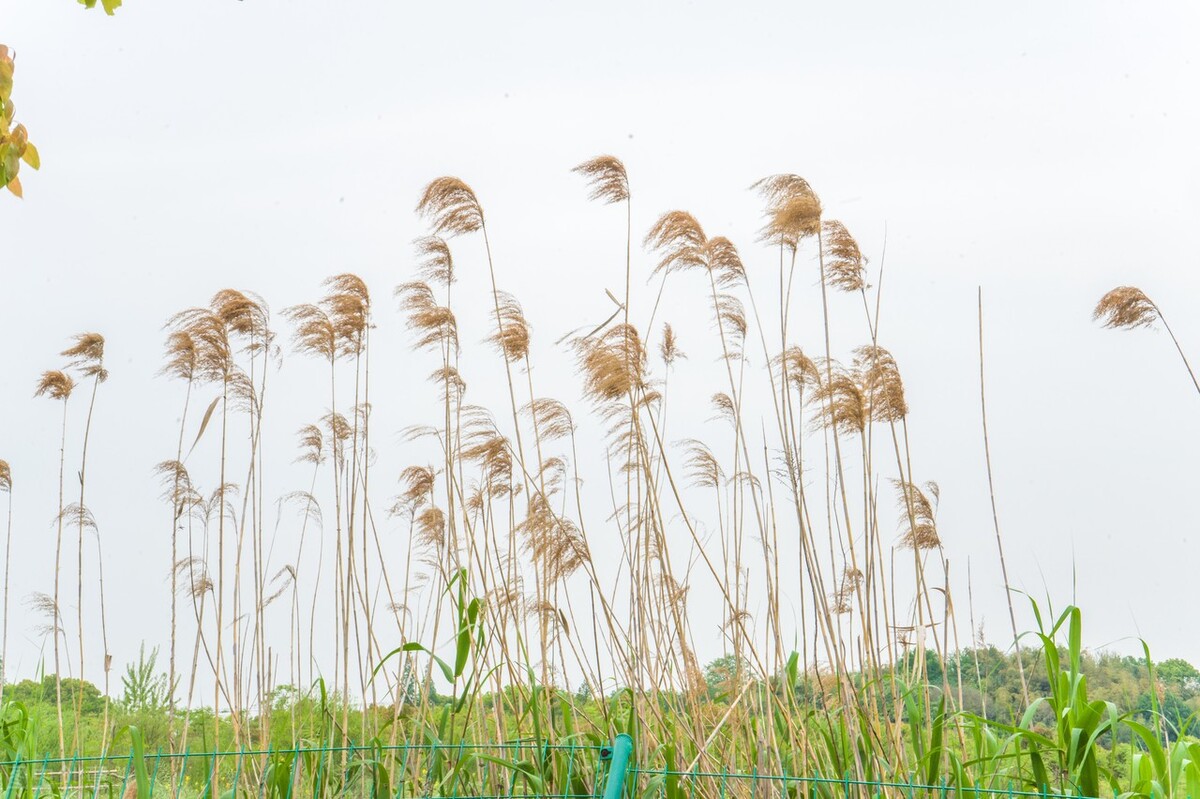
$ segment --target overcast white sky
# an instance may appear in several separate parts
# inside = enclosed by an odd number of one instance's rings
[[[390,289],[412,273],[411,240],[424,231],[411,209],[428,179],[453,173],[473,184],[487,211],[502,284],[522,298],[541,347],[543,392],[575,402],[579,386],[551,342],[581,323],[602,320],[622,279],[620,212],[590,204],[570,166],[605,151],[628,163],[638,230],[672,207],[692,210],[711,232],[731,235],[749,262],[771,270],[774,256],[754,242],[760,202],[746,187],[764,175],[792,171],[808,178],[876,262],[888,231],[882,343],[895,353],[907,382],[918,477],[942,484],[941,529],[954,575],[973,570],[976,611],[997,643],[1007,624],[992,532],[979,424],[975,288],[983,286],[987,321],[989,409],[999,508],[1015,586],[1070,602],[1073,562],[1088,644],[1134,652],[1140,634],[1160,657],[1200,658],[1193,612],[1200,555],[1196,484],[1200,474],[1200,402],[1163,331],[1107,332],[1089,320],[1094,302],[1113,285],[1137,284],[1160,303],[1187,350],[1200,358],[1195,222],[1200,212],[1199,6],[1185,2],[1110,3],[449,3],[129,0],[113,19],[65,0],[0,0],[0,39],[18,54],[14,102],[42,156],[41,172],[24,171],[25,201],[0,196],[0,454],[12,464],[17,488],[12,666],[32,673],[40,643],[22,599],[50,587],[57,466],[57,407],[30,395],[71,334],[93,329],[107,336],[111,381],[101,388],[90,463],[90,501],[107,548],[110,616],[136,620],[110,632],[117,664],[135,658],[138,642],[164,640],[168,551],[153,464],[172,456],[181,390],[158,377],[164,319],[228,286],[260,292],[275,309],[316,298],[324,276],[353,270],[375,291],[381,350],[374,379],[383,469],[393,474],[409,461],[397,432],[431,408],[425,365],[411,367]],[[294,429],[323,411],[319,385],[308,397],[298,358],[288,359],[278,385],[278,448],[290,461]],[[714,384],[716,363],[698,358],[680,380]],[[460,268],[483,276],[477,242],[463,241]],[[807,349],[821,349],[815,314],[799,324]],[[865,335],[848,324],[834,342],[843,355]],[[667,308],[683,327],[695,309]],[[280,477],[277,492],[308,486]]]

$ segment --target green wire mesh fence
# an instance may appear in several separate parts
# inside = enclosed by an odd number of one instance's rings
[[[1046,790],[1034,791],[1010,785],[1002,787],[987,787],[951,784],[944,781],[938,784],[924,784],[918,781],[900,782],[855,779],[848,776],[835,778],[721,770],[717,771],[694,769],[683,771],[666,768],[650,768],[633,765],[626,772],[630,794],[638,799],[1092,799],[1081,794],[1065,794]]]
[[[130,753],[103,757],[47,758],[0,762],[0,799],[519,799],[894,799],[1081,799],[1074,795],[1022,789],[878,781],[693,769],[652,768],[633,763],[633,740],[623,733],[606,745],[564,743],[549,745],[532,743],[321,747],[278,750],[142,754],[139,737]]]
[[[137,743],[131,753],[101,757],[48,758],[0,762],[0,795],[5,799],[415,799],[419,797],[443,797],[450,799],[512,799],[523,796],[550,799],[621,799],[631,744],[627,736],[621,736],[611,745],[539,744],[351,746],[252,751],[141,754]]]

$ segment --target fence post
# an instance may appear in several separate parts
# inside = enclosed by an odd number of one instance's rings
[[[625,780],[633,749],[633,740],[630,735],[623,733],[615,737],[609,750],[610,765],[603,795],[603,799],[621,799],[624,789]]]

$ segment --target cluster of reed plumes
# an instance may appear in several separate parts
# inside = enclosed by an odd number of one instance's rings
[[[879,341],[881,265],[873,269],[846,225],[828,216],[815,190],[798,175],[775,175],[753,184],[765,211],[757,252],[748,261],[730,239],[710,234],[685,210],[661,214],[641,240],[650,265],[635,256],[631,183],[622,162],[606,155],[576,167],[595,201],[624,207],[624,291],[607,321],[567,337],[584,403],[540,395],[534,379],[535,335],[518,298],[499,289],[484,207],[470,186],[454,176],[431,181],[415,206],[429,233],[415,243],[415,273],[393,291],[418,362],[428,367],[432,413],[403,432],[432,456],[393,475],[376,475],[370,378],[376,301],[353,273],[331,276],[317,300],[272,315],[261,296],[229,288],[167,320],[165,376],[179,384],[180,424],[158,470],[171,542],[168,680],[173,750],[195,745],[192,709],[206,703],[230,723],[235,746],[266,746],[276,735],[268,709],[280,685],[314,686],[340,700],[323,706],[319,738],[332,741],[563,739],[580,727],[603,739],[617,729],[634,730],[641,754],[668,752],[678,766],[906,779],[952,760],[946,740],[958,747],[960,766],[979,750],[953,712],[963,704],[963,670],[930,681],[925,668],[960,648],[953,592],[937,520],[938,486],[912,469],[906,392],[897,360]],[[85,677],[84,627],[103,618],[102,558],[85,553],[85,532],[95,527],[85,496],[90,407],[83,427],[78,498],[63,486],[69,399],[83,385],[93,400],[105,377],[103,337],[85,333],[64,353],[68,366],[42,375],[36,394],[63,403],[62,451],[53,590],[34,599],[53,644],[54,673]],[[281,498],[267,495],[263,420],[281,362],[300,356],[322,366],[327,396],[299,432],[299,461],[311,466],[311,482]],[[463,267],[473,290],[485,275],[491,332],[486,343],[503,369],[502,390],[479,405],[465,402],[455,241],[480,236],[486,259]],[[718,433],[681,439],[671,426],[670,376],[684,358],[697,363],[714,356],[711,401]],[[658,314],[664,293],[684,282],[711,323],[708,339],[683,343]],[[819,292],[823,334],[816,343],[795,340],[794,284]],[[1145,323],[1157,310],[1139,294],[1106,299],[1096,313],[1117,326]],[[852,347],[831,341],[832,296],[849,295],[864,334]],[[62,618],[63,542],[75,543],[78,619]],[[692,615],[700,589],[706,614],[719,612],[719,647],[698,638]],[[285,544],[270,520],[276,504],[293,509],[293,537]],[[725,655],[718,696],[698,651]],[[292,716],[290,737],[316,736],[310,720]],[[189,456],[202,442],[215,456],[198,471]],[[641,303],[632,290],[652,277],[658,294]],[[1026,767],[1016,754],[993,778],[1012,777]],[[59,688],[60,750],[68,753],[66,715]],[[994,764],[1023,749],[1019,740],[996,749]],[[585,479],[608,488],[607,499],[581,488]],[[0,490],[11,491],[9,466],[0,461]],[[435,705],[430,684],[454,699]],[[391,517],[407,534],[383,535]],[[84,601],[94,575],[99,602]],[[602,439],[579,432],[598,425]]]

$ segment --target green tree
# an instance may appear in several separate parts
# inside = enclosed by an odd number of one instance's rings
[[[704,677],[708,690],[708,697],[715,701],[729,700],[733,699],[743,686],[750,674],[748,664],[745,660],[731,654],[713,660],[704,667]]]
[[[158,652],[157,646],[147,656],[143,642],[139,649],[139,655],[137,664],[127,664],[125,673],[122,677],[123,691],[121,704],[128,712],[157,711],[164,707],[169,699],[170,689],[166,675],[155,670]]]
[[[1184,700],[1200,692],[1200,670],[1188,662],[1178,658],[1172,658],[1159,663],[1156,668],[1157,674],[1167,688],[1178,692]]]

